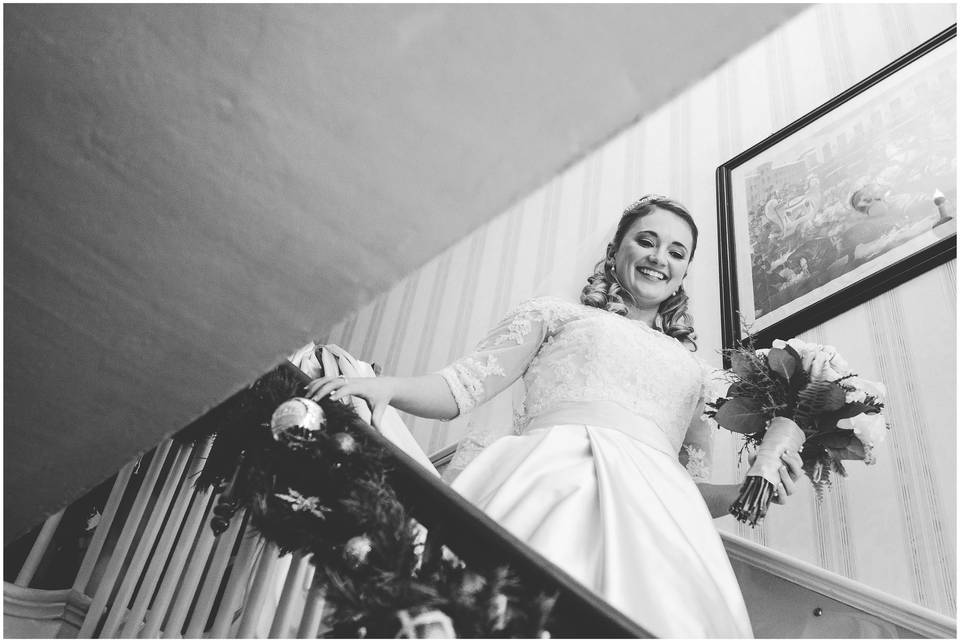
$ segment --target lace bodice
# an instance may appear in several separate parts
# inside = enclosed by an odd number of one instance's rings
[[[708,368],[677,340],[628,318],[595,308],[554,298],[535,298],[522,304],[491,331],[472,353],[456,361],[439,372],[448,383],[462,414],[491,398],[522,376],[526,387],[524,407],[515,423],[516,432],[522,432],[532,419],[562,402],[612,401],[634,413],[644,416],[659,426],[694,477],[705,475],[710,460],[704,458],[710,431],[688,435],[688,429],[700,410]],[[694,436],[698,446],[680,450],[687,436]]]

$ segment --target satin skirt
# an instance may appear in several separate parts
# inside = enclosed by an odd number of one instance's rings
[[[711,517],[697,487],[675,456],[616,429],[580,424],[557,424],[498,439],[480,454],[451,484],[454,488],[516,536],[658,637],[752,637],[751,626],[739,587]]]

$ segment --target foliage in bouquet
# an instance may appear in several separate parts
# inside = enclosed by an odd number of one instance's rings
[[[725,396],[707,405],[706,415],[715,419],[721,427],[744,435],[747,446],[759,446],[771,418],[783,417],[794,421],[803,431],[805,440],[800,453],[804,469],[820,497],[833,472],[846,476],[842,460],[862,460],[869,465],[875,461],[873,450],[884,438],[887,427],[882,415],[885,390],[882,384],[866,380],[852,373],[847,363],[833,347],[792,340],[775,340],[769,350],[756,349],[750,340],[725,352],[730,358],[732,383]]]

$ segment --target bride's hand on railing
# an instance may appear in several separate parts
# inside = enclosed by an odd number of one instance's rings
[[[327,397],[333,400],[343,400],[351,396],[356,396],[364,399],[368,404],[372,413],[371,421],[374,427],[379,427],[381,419],[395,393],[393,379],[389,377],[352,377],[348,378],[342,375],[336,376],[327,376],[315,379],[306,385],[306,397],[316,400]]]

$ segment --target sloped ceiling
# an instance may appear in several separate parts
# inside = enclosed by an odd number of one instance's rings
[[[450,245],[625,126],[654,109],[801,10],[806,5],[117,5],[6,5],[4,9],[4,530],[6,543],[104,479],[132,457],[178,429]]]

